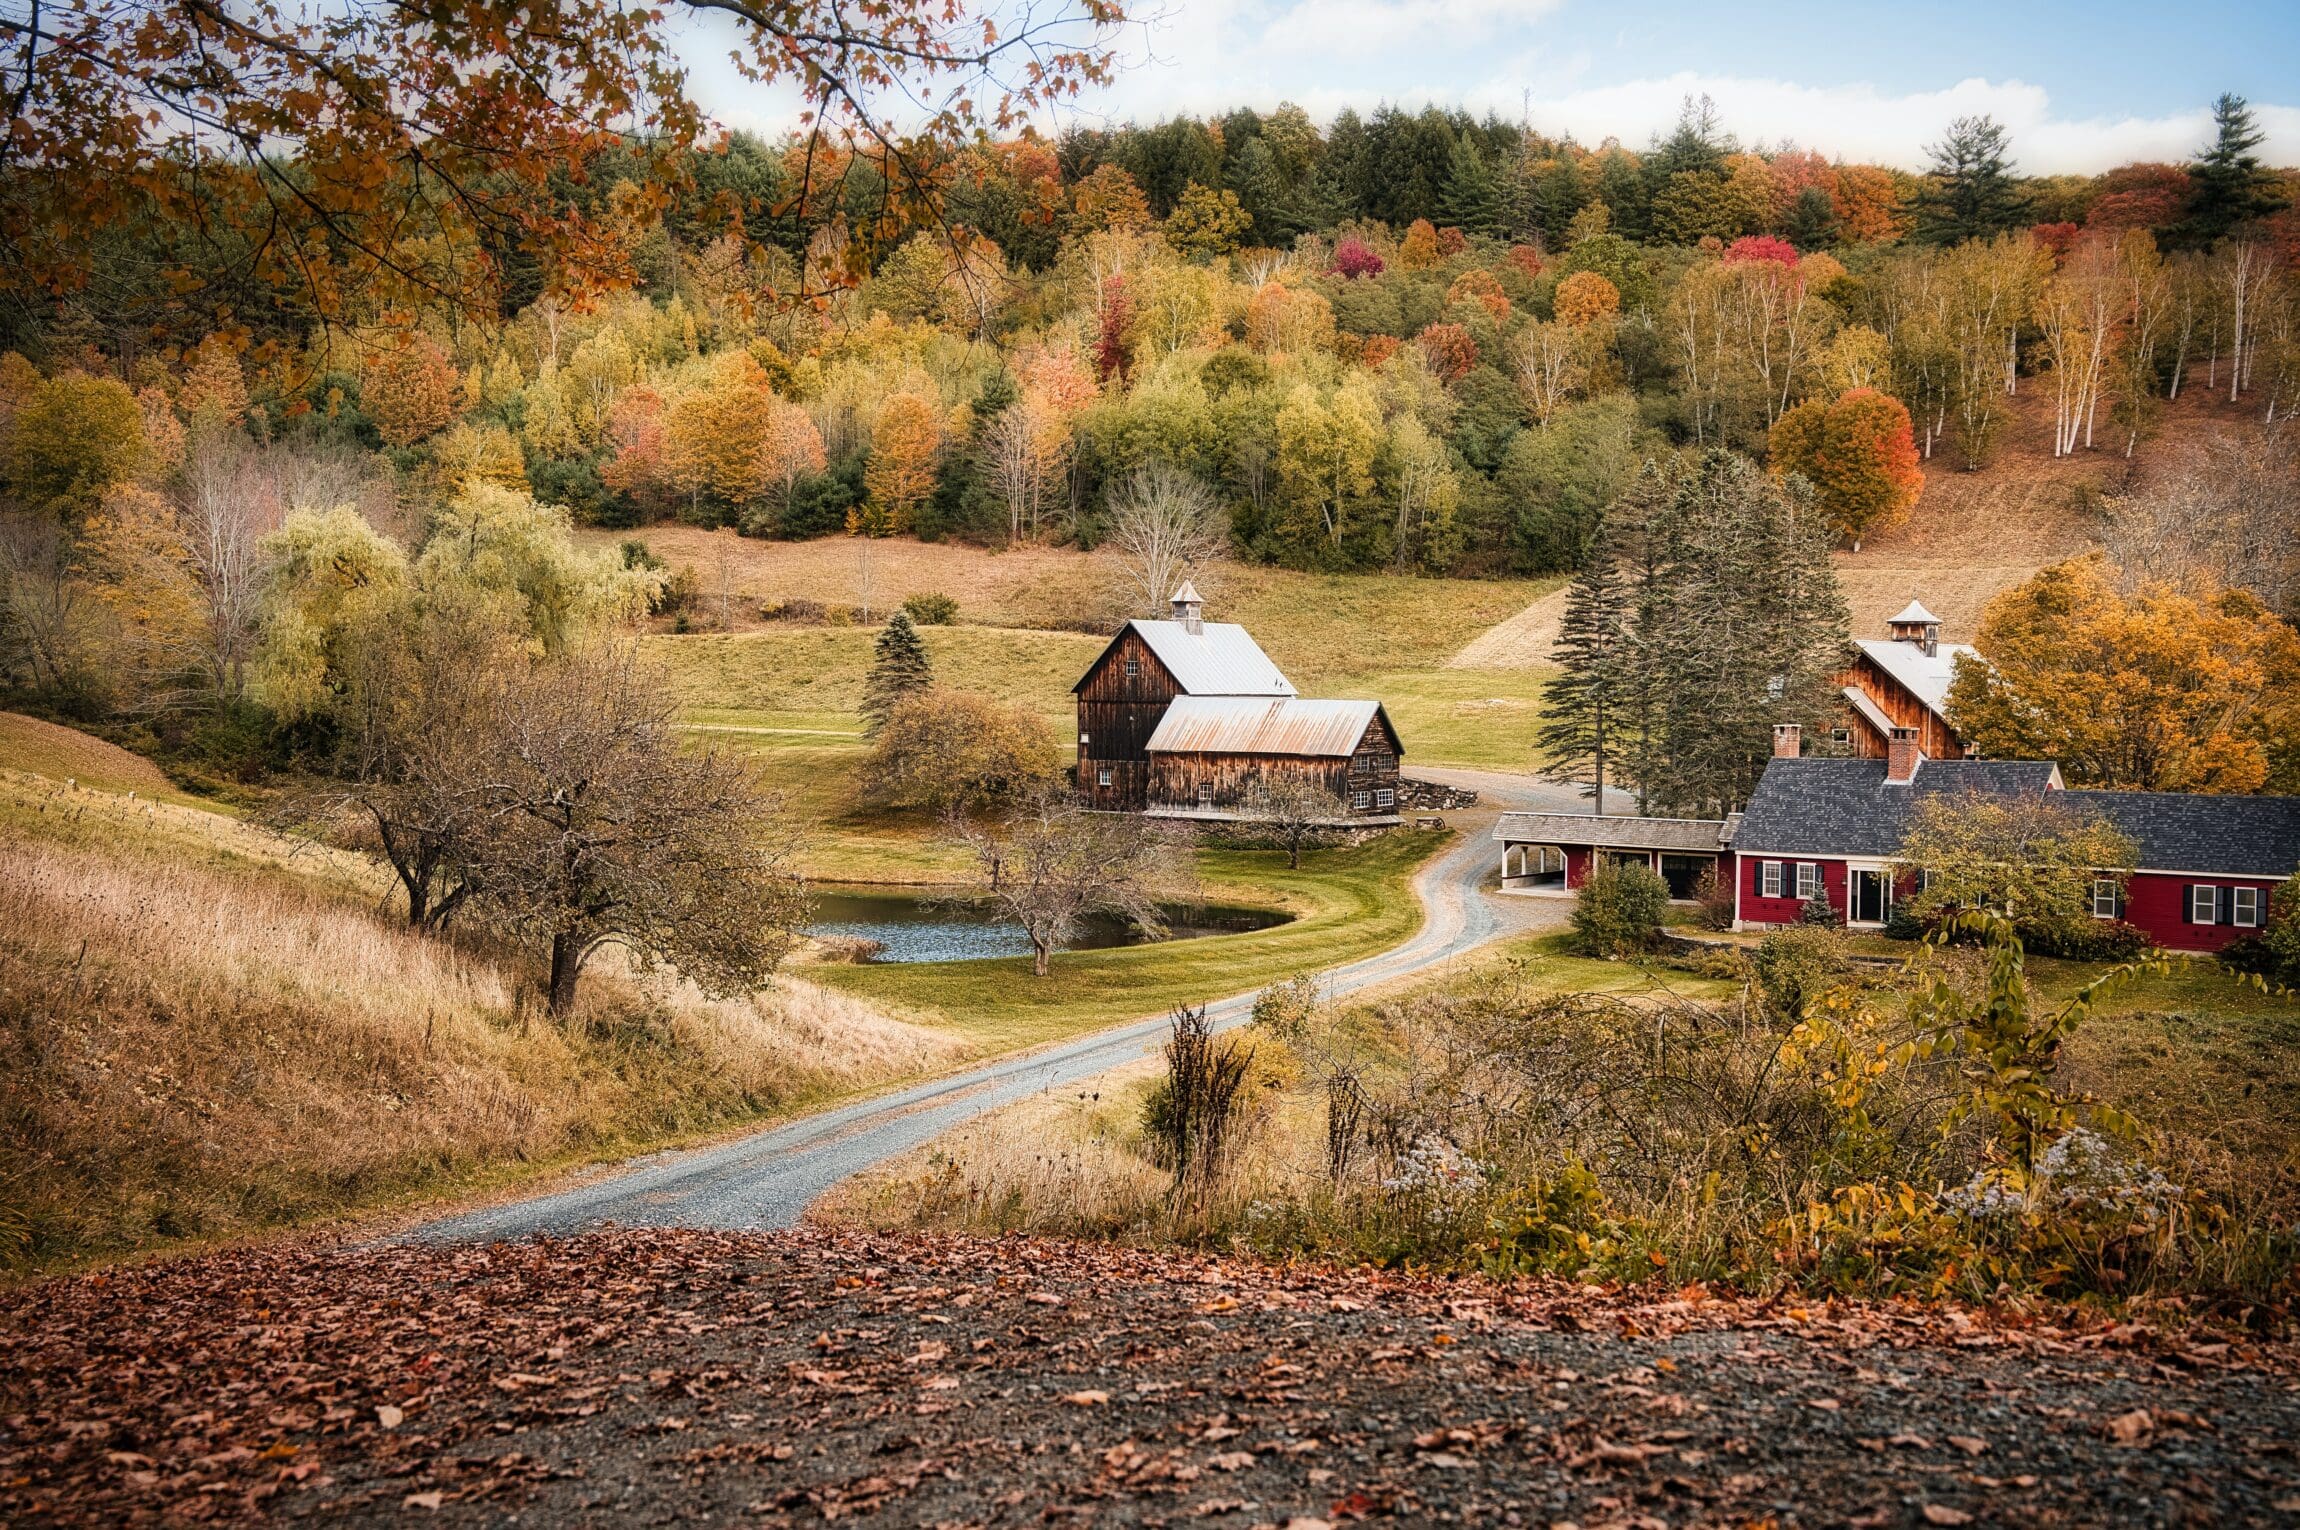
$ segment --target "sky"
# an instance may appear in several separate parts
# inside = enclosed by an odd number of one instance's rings
[[[2131,160],[2186,158],[2208,135],[2210,101],[2223,90],[2249,97],[2270,137],[2262,152],[2274,163],[2300,164],[2300,5],[2281,0],[2037,4],[2022,0],[1931,0],[1891,6],[1800,0],[1753,5],[1653,0],[1133,0],[1116,83],[1089,93],[1059,121],[1103,125],[1295,101],[1323,123],[1344,107],[1447,105],[1494,113],[1594,145],[1611,136],[1636,149],[1671,125],[1685,96],[1708,93],[1745,147],[1793,145],[1916,170],[1951,118],[1986,112],[2010,127],[2017,168],[2026,173],[2093,173]],[[723,60],[728,37],[717,22],[695,25],[684,49],[699,99],[725,125],[773,134],[792,125],[790,100],[744,85]]]

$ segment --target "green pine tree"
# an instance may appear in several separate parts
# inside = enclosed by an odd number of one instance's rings
[[[1603,813],[1608,768],[1629,708],[1627,694],[1633,683],[1633,593],[1613,542],[1601,533],[1568,589],[1557,642],[1550,653],[1560,672],[1544,683],[1542,718],[1536,736],[1537,761],[1544,774],[1584,784],[1594,813]]]
[[[2019,225],[2030,209],[2015,181],[2010,160],[2007,130],[1990,116],[1956,118],[1943,141],[1928,148],[1932,160],[1917,200],[1915,236],[1919,241],[1944,245],[1988,237]]]
[[[1791,208],[1784,231],[1786,238],[1801,251],[1808,252],[1825,249],[1837,242],[1841,232],[1841,223],[1829,194],[1819,186],[1807,186],[1799,194]]]
[[[1505,220],[1506,209],[1502,189],[1471,134],[1464,131],[1455,137],[1442,190],[1442,204],[1446,220],[1471,235],[1493,235],[1499,231]]]
[[[2190,167],[2191,194],[2186,218],[2179,231],[2181,242],[2196,246],[2207,245],[2283,207],[2287,199],[2278,175],[2253,152],[2265,137],[2244,97],[2225,93],[2214,102],[2215,141],[2197,155]]]
[[[866,733],[875,737],[897,704],[909,696],[929,690],[933,683],[931,660],[924,643],[907,613],[899,610],[892,615],[876,641],[872,666],[866,679],[861,711],[866,720]]]

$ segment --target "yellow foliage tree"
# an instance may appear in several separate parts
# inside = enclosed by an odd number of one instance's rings
[[[1568,275],[1557,286],[1552,311],[1559,322],[1576,327],[1600,320],[1609,320],[1620,312],[1620,294],[1618,288],[1607,278],[1595,272],[1584,271]]]
[[[913,511],[933,490],[940,439],[940,419],[934,404],[915,393],[900,393],[885,401],[873,431],[871,457],[865,472],[866,503],[850,513],[848,529],[853,533],[872,536],[892,535],[908,529]]]
[[[726,507],[740,506],[758,497],[773,479],[768,447],[777,403],[759,366],[746,352],[733,352],[710,381],[680,394],[670,404],[665,423],[663,461],[668,480],[676,492],[686,495],[697,513],[706,498]]]
[[[2047,569],[1991,601],[1977,641],[1986,662],[1963,661],[1949,695],[1950,717],[1983,756],[2056,759],[2072,784],[2159,791],[2250,793],[2291,768],[2295,729],[2300,729],[2300,636],[2246,592],[2209,588],[2190,593],[2155,584],[2125,593],[2105,560],[2095,553]]]

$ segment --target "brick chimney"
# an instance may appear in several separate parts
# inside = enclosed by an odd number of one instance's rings
[[[1801,726],[1796,723],[1781,723],[1775,725],[1773,731],[1773,758],[1798,758],[1801,753]]]
[[[1904,727],[1895,727],[1891,730],[1888,746],[1886,781],[1890,784],[1908,784],[1913,782],[1923,758],[1917,739],[1917,729]]]
[[[1191,581],[1186,580],[1173,594],[1170,601],[1172,618],[1193,635],[1202,633],[1202,600]]]

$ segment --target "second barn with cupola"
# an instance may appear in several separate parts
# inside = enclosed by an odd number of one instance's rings
[[[1281,780],[1308,781],[1334,796],[1336,820],[1371,826],[1398,822],[1402,745],[1379,701],[1304,699],[1241,625],[1205,621],[1199,593],[1187,582],[1172,596],[1169,620],[1129,620],[1076,684],[1079,794],[1093,807],[1176,817],[1226,819],[1248,816]]]

